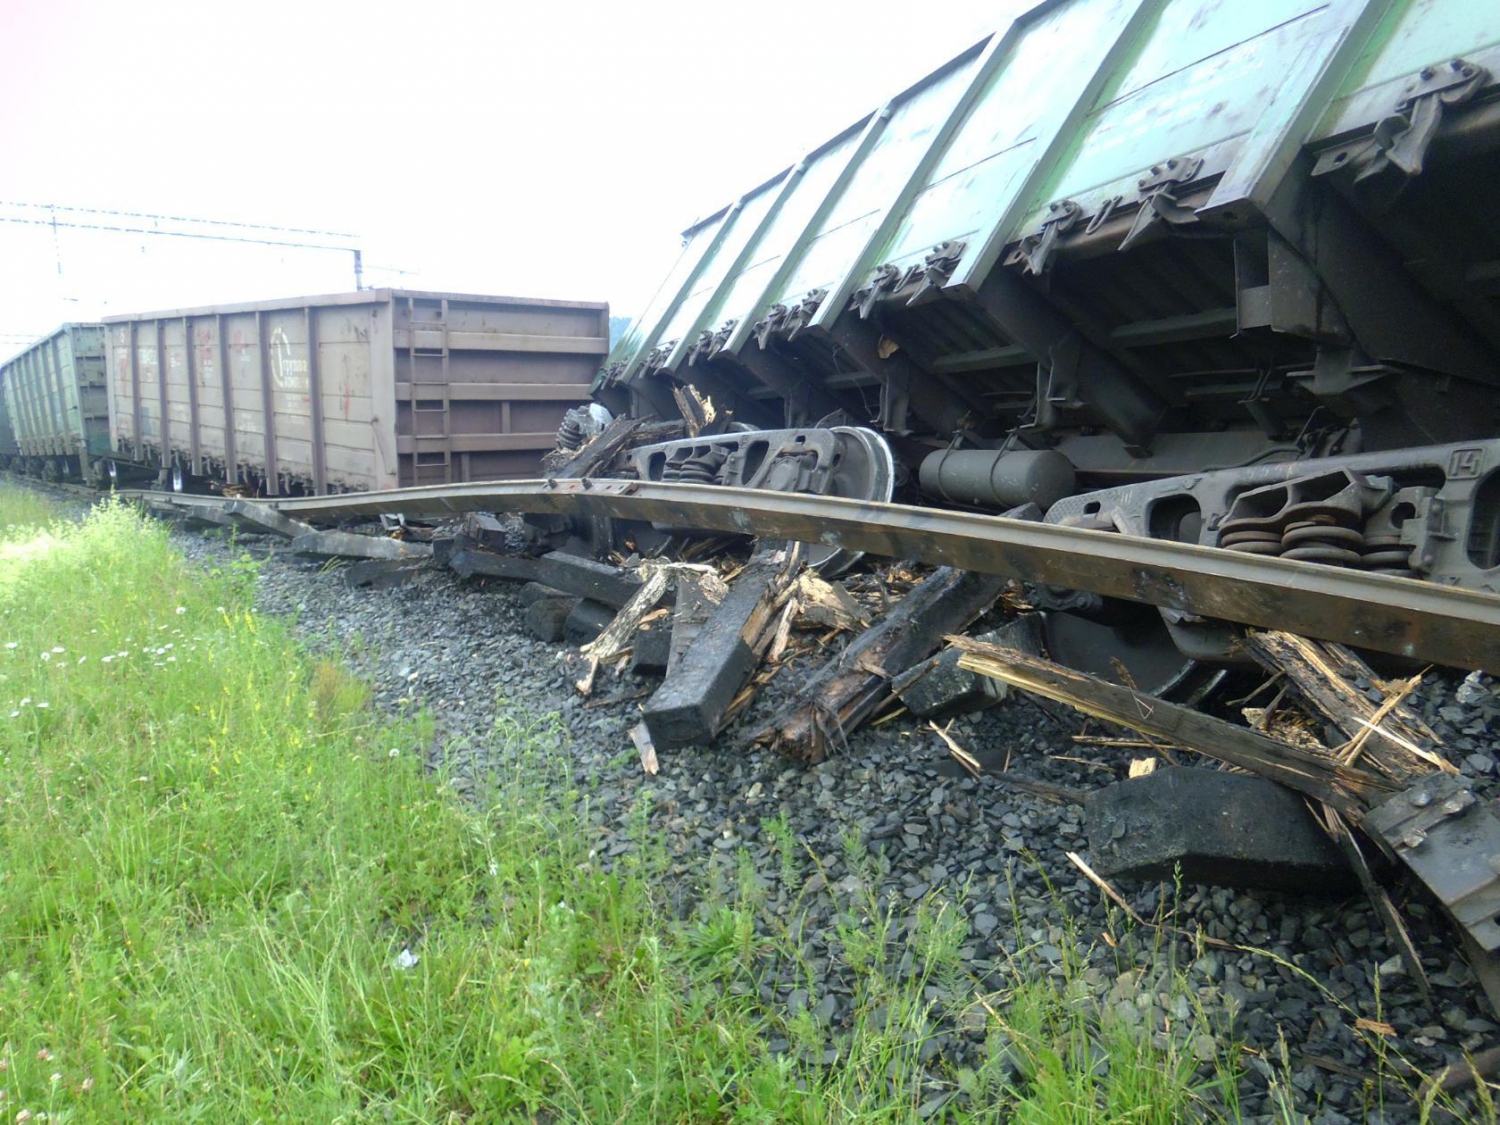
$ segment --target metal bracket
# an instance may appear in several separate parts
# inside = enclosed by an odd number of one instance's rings
[[[1424,68],[1417,81],[1404,91],[1394,113],[1376,124],[1372,138],[1375,149],[1369,160],[1356,174],[1355,183],[1381,173],[1389,166],[1394,166],[1409,178],[1421,174],[1426,151],[1441,121],[1444,107],[1467,102],[1488,79],[1488,70],[1461,59],[1456,59],[1439,67]]]
[[[1081,206],[1071,199],[1061,199],[1048,204],[1048,217],[1042,221],[1040,233],[1023,239],[1017,251],[1007,260],[1007,264],[1024,263],[1024,272],[1039,276],[1046,270],[1058,236],[1072,228],[1082,216]]]
[[[675,349],[678,341],[672,340],[663,343],[652,349],[643,362],[642,369],[649,371],[653,371],[662,367]]]
[[[1097,232],[1112,217],[1115,210],[1124,200],[1124,196],[1119,194],[1107,197],[1096,213],[1090,220],[1085,228],[1084,235],[1091,235]]]
[[[1079,366],[1083,343],[1075,332],[1052,346],[1036,370],[1036,386],[1033,419],[1020,428],[1028,432],[1047,433],[1059,424],[1062,410],[1080,410],[1084,405],[1079,394]]]
[[[964,240],[947,240],[936,246],[925,257],[923,265],[910,271],[903,282],[919,277],[920,283],[907,302],[908,306],[919,305],[937,297],[958,265],[967,245]]]
[[[871,279],[865,286],[855,291],[851,299],[853,306],[858,309],[860,319],[868,319],[879,299],[886,293],[894,290],[902,279],[901,271],[893,264],[887,263],[878,267]]]
[[[1445,106],[1457,106],[1470,100],[1491,78],[1487,69],[1460,58],[1422,69],[1416,80],[1403,89],[1391,113],[1376,123],[1369,138],[1323,152],[1314,167],[1314,177],[1352,168],[1354,184],[1384,182],[1391,202],[1410,180],[1423,172],[1426,152],[1441,123]]]
[[[685,360],[688,366],[692,366],[700,356],[706,359],[711,352],[713,345],[714,335],[711,330],[706,329],[701,331],[685,354]]]
[[[911,394],[911,381],[909,371],[884,373],[881,378],[879,408],[877,424],[883,432],[904,435],[911,433],[908,422]]]
[[[736,319],[731,318],[716,330],[703,330],[685,355],[686,364],[691,367],[700,359],[707,361],[713,359],[729,339],[738,323]]]
[[[788,330],[788,339],[794,339],[797,334],[811,323],[827,294],[825,289],[819,288],[808,291],[798,303],[788,312],[783,325]]]
[[[738,318],[729,318],[714,334],[713,343],[707,358],[711,359],[723,349],[739,324]]]
[[[1180,204],[1175,195],[1177,188],[1192,181],[1202,169],[1203,158],[1174,157],[1153,165],[1136,185],[1142,196],[1134,222],[1118,248],[1123,252],[1153,229],[1161,231],[1160,223],[1176,226],[1190,225],[1199,222],[1195,209]]]
[[[1463,930],[1488,953],[1500,949],[1500,839],[1500,820],[1489,806],[1480,804],[1462,779],[1434,775],[1376,807],[1363,817],[1363,825],[1385,844],[1446,907]]]
[[[763,350],[767,347],[771,335],[782,327],[790,312],[786,305],[778,303],[770,307],[763,318],[755,323],[753,327],[753,333],[759,347]]]

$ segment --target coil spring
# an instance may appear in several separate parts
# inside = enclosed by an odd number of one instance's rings
[[[557,434],[558,448],[568,452],[574,452],[583,446],[583,436],[582,429],[577,419],[571,413],[565,416],[559,427]]]
[[[1327,515],[1317,515],[1308,519],[1289,522],[1283,532],[1281,542],[1283,558],[1349,567],[1359,567],[1364,543],[1363,533],[1359,528],[1346,525]]]
[[[1410,565],[1411,547],[1402,545],[1399,534],[1385,533],[1367,536],[1362,530],[1333,515],[1321,513],[1290,521],[1279,531],[1233,521],[1225,524],[1219,545],[1238,552],[1361,569],[1371,572],[1404,577],[1417,577],[1418,573]]]
[[[689,457],[675,464],[670,463],[662,468],[662,481],[710,484],[715,483],[725,460],[724,454],[714,451]]]
[[[1412,547],[1401,544],[1399,534],[1386,533],[1366,536],[1365,547],[1361,561],[1362,568],[1374,573],[1405,577],[1419,577],[1418,572],[1411,567]]]

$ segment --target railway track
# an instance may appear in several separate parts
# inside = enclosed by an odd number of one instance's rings
[[[426,487],[262,502],[272,509],[311,523],[390,516],[451,516],[474,512],[509,512],[643,520],[667,526],[806,542],[1082,590],[1203,617],[1287,631],[1446,666],[1500,673],[1500,596],[1432,583],[1189,544],[915,506],[690,484],[584,480],[541,480]],[[222,508],[218,498],[135,490],[118,495],[149,502]]]

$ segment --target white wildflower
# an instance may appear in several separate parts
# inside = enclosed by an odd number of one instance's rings
[[[18,646],[18,642],[9,642],[4,646],[8,649],[15,650]]]
[[[62,654],[65,652],[65,648],[62,646],[55,646],[50,650],[54,654]]]
[[[28,705],[32,702],[31,697],[23,697],[20,702],[19,706],[24,707]]]
[[[115,656],[111,654],[112,655],[105,655],[102,659],[102,663],[107,663],[112,662],[115,658]]]
[[[80,656],[76,664],[83,665],[88,659],[86,655],[84,656]]]
[[[409,970],[415,967],[419,962],[419,956],[412,953],[408,948],[403,948],[395,961],[396,968],[400,970]]]
[[[182,615],[188,612],[186,606],[178,606],[175,611],[177,615]]]
[[[50,661],[52,657],[52,653],[44,651],[40,654],[43,661]]]
[[[400,752],[399,748],[391,748],[388,755],[389,757],[394,758],[399,756]]]
[[[13,718],[20,717],[18,716],[22,713],[18,710],[14,710],[10,713],[10,717]]]
[[[48,702],[43,701],[36,704],[36,709],[48,709],[50,705]]]

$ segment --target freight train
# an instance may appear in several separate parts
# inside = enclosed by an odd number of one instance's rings
[[[681,256],[647,309],[602,362],[604,322],[547,310],[542,327],[493,328],[483,312],[430,295],[389,293],[355,325],[345,304],[312,302],[130,318],[107,325],[108,456],[97,457],[97,432],[73,431],[78,465],[147,464],[181,487],[212,479],[275,495],[365,490],[523,472],[496,452],[542,442],[530,402],[563,400],[564,364],[525,374],[518,394],[468,372],[485,355],[537,356],[533,331],[593,374],[590,403],[579,386],[557,440],[572,450],[612,418],[658,419],[591,463],[590,474],[918,502],[1496,592],[1500,573],[1500,241],[1486,206],[1500,177],[1500,6],[1454,0],[1045,0],[685,232]],[[1187,669],[1233,662],[1236,635],[1216,622],[1051,585],[1042,576],[1025,593],[1049,617],[1053,655],[1081,667],[1139,652],[1143,687],[1178,685]],[[622,522],[549,520],[536,534],[601,550],[649,548],[665,531]],[[356,341],[372,350],[354,389],[333,386],[329,361],[352,362]],[[655,146],[651,175],[698,155]],[[830,549],[825,566],[848,565],[851,553]],[[26,407],[6,393],[14,425]]]
[[[331,295],[113,317],[101,324],[65,326],[0,367],[0,456],[25,473],[106,485],[126,477],[189,492],[217,488],[264,496],[319,495],[421,484],[533,476],[566,411],[589,398],[589,382],[609,345],[607,304],[378,289]]]

